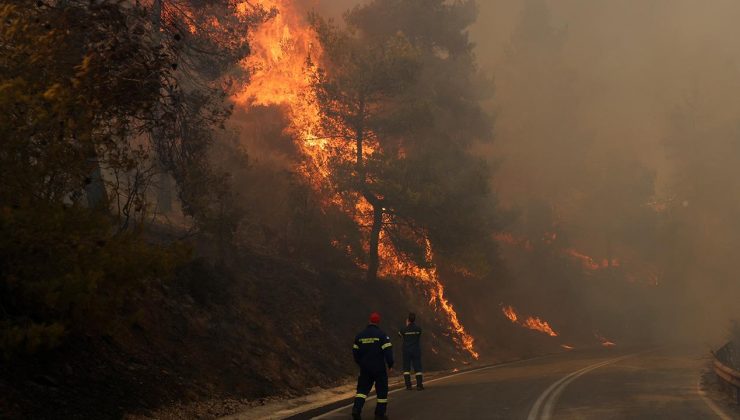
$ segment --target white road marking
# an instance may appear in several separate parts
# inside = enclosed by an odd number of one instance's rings
[[[553,411],[558,399],[566,387],[577,378],[589,372],[599,368],[645,352],[644,351],[612,359],[593,364],[569,374],[550,385],[540,396],[532,407],[527,418],[529,420],[549,420],[552,416]]]
[[[561,353],[559,353],[542,356],[505,363],[478,368],[460,372],[426,381],[425,384],[432,383],[448,379],[465,374],[503,367],[548,357],[556,355]],[[324,419],[331,415],[347,409],[353,407],[354,403],[340,407],[318,416],[311,418],[314,419]],[[394,390],[389,391],[389,395],[404,390],[404,388],[399,388]],[[376,395],[367,397],[366,402],[371,400],[376,399]]]
[[[732,420],[732,417],[728,415],[713,401],[708,397],[706,393],[701,387],[701,378],[697,382],[696,390],[697,394],[701,397],[705,404],[722,420]]]

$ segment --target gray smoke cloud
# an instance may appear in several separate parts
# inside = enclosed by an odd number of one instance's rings
[[[740,317],[740,287],[735,260],[740,244],[740,141],[740,3],[733,0],[657,0],[603,1],[581,0],[480,0],[478,21],[470,30],[481,71],[492,77],[496,93],[486,105],[495,119],[495,141],[476,150],[498,168],[492,179],[504,209],[519,214],[507,228],[516,235],[538,238],[556,231],[563,247],[591,257],[597,262],[617,260],[620,275],[611,281],[633,283],[635,289],[620,295],[590,284],[574,294],[596,306],[608,306],[616,324],[631,317],[632,325],[643,325],[656,335],[697,335],[714,340],[724,333],[729,319]],[[279,135],[281,123],[274,126],[244,129],[275,132],[250,136],[253,141],[247,145],[255,165],[287,167],[288,150],[274,150]],[[342,12],[364,2],[360,0],[300,0],[301,7],[341,21]],[[536,299],[544,316],[556,316],[560,303],[546,302],[547,296]],[[534,279],[512,279],[520,282],[520,294],[537,293]],[[630,305],[642,300],[640,313],[631,313]],[[506,260],[515,276],[520,261]],[[260,145],[253,139],[266,138]]]
[[[716,337],[724,332],[728,319],[739,316],[740,289],[735,258],[740,240],[738,193],[740,189],[740,81],[738,70],[740,55],[740,3],[732,1],[662,0],[647,1],[529,0],[522,1],[492,0],[479,2],[479,21],[471,31],[482,70],[494,76],[497,94],[489,109],[496,115],[496,143],[485,153],[501,165],[493,181],[505,205],[520,209],[525,217],[533,201],[550,204],[559,228],[582,252],[600,258],[625,259],[624,271],[634,271],[638,282],[657,274],[655,289],[657,329]]]

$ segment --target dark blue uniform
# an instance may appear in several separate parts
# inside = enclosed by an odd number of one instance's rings
[[[423,378],[421,356],[420,338],[423,330],[413,322],[400,330],[399,334],[403,339],[403,373],[407,389],[411,389],[411,373],[412,367],[415,372],[417,388],[423,389],[422,378]]]
[[[369,324],[367,328],[358,334],[355,338],[353,346],[353,358],[360,368],[360,374],[358,378],[357,390],[353,410],[353,416],[359,417],[368,394],[374,383],[377,396],[377,403],[375,411],[376,416],[384,416],[386,411],[388,399],[388,378],[386,367],[392,368],[394,361],[389,337],[375,324]]]

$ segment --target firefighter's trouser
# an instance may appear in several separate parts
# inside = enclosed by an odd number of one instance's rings
[[[366,399],[374,384],[376,389],[377,401],[375,412],[376,415],[381,416],[385,415],[388,401],[388,378],[387,373],[384,369],[382,372],[369,372],[362,369],[358,378],[357,389],[357,393],[354,402],[353,413],[360,414],[364,405]]]
[[[417,387],[421,388],[422,386],[423,372],[420,352],[410,352],[404,350],[403,355],[403,373],[406,387],[408,388],[412,387],[411,378],[412,367],[415,372],[416,382]]]

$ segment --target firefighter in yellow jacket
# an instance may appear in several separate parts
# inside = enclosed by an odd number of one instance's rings
[[[379,328],[380,316],[376,311],[370,314],[369,325],[355,337],[353,348],[354,359],[360,369],[357,386],[357,391],[351,416],[356,420],[361,418],[361,412],[368,394],[374,383],[377,396],[377,402],[375,410],[375,419],[387,419],[386,412],[388,400],[388,372],[386,368],[392,371],[393,363],[393,354],[389,337]]]
[[[403,340],[403,372],[405,384],[407,390],[412,390],[411,373],[412,367],[415,372],[416,384],[416,388],[420,391],[424,389],[423,384],[420,338],[423,330],[415,323],[417,316],[413,313],[409,313],[406,323],[406,326],[399,331],[399,335]]]

